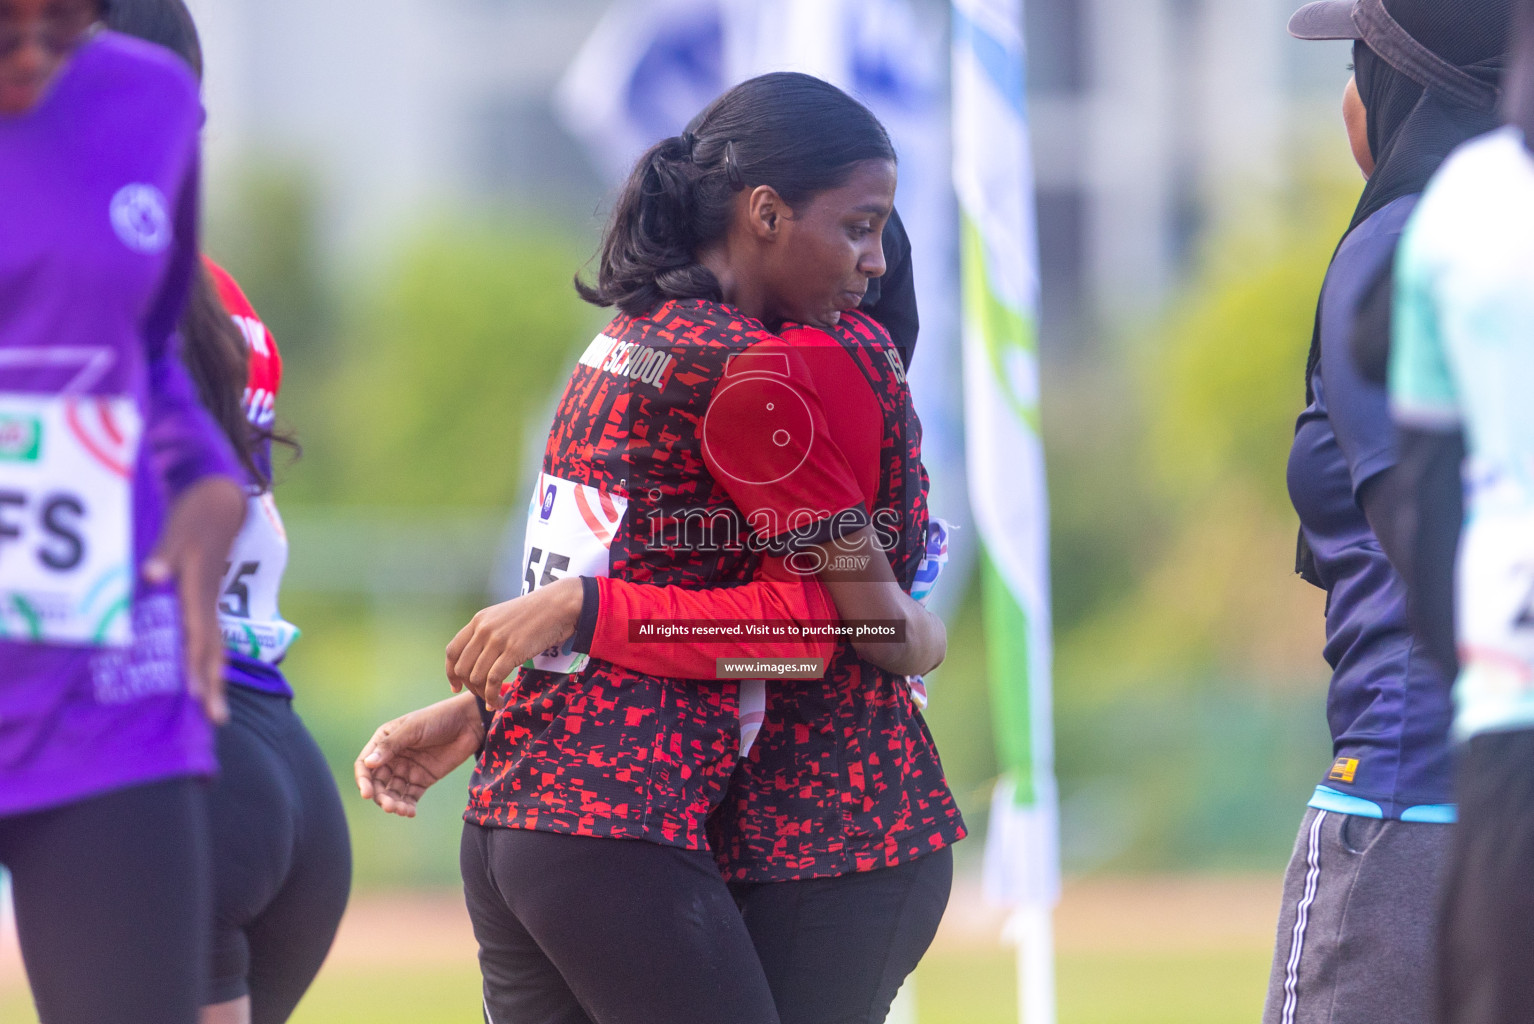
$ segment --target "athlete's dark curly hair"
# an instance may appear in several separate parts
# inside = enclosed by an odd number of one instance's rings
[[[181,0],[104,0],[101,6],[104,21],[109,29],[153,42],[174,52],[188,64],[199,79],[203,77],[203,55],[197,30],[190,11]]]
[[[297,441],[282,432],[250,425],[241,401],[248,377],[248,355],[244,339],[219,297],[210,274],[199,265],[180,326],[183,361],[197,388],[199,397],[225,433],[253,481],[264,490],[272,481],[261,468],[257,454],[268,440],[298,452]],[[194,20],[183,0],[111,0],[103,5],[107,28],[163,46],[180,56],[201,80],[203,72],[202,48]]]

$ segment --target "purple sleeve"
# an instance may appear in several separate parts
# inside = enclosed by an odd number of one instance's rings
[[[174,332],[183,314],[198,261],[199,166],[195,151],[188,162],[188,173],[178,198],[174,242],[163,284],[146,319],[144,333],[148,358],[147,403],[145,445],[157,475],[163,480],[172,501],[196,481],[216,474],[238,481],[244,479],[231,446],[198,398],[194,386],[179,356],[179,338]]]
[[[194,386],[179,357],[179,346],[174,338],[149,365],[149,402],[145,439],[146,449],[172,501],[193,484],[207,476],[224,476],[240,482],[243,478],[235,455],[226,438],[198,399]]]
[[[169,348],[168,341],[178,325],[186,307],[199,257],[200,162],[193,138],[193,150],[187,161],[187,172],[175,204],[176,210],[173,240],[160,290],[155,297],[143,326],[147,357],[152,362]]]

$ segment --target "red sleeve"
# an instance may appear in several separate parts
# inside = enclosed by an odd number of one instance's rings
[[[746,621],[782,620],[800,624],[841,618],[825,587],[816,579],[793,572],[780,557],[769,557],[751,584],[695,590],[635,583],[606,578],[596,579],[599,597],[589,654],[638,671],[679,678],[714,678],[716,658],[831,657],[836,644],[829,640],[773,641],[764,638],[705,642],[632,643],[629,639],[630,621],[688,619]],[[781,402],[790,390],[803,398],[819,433],[807,432],[820,443],[822,464],[808,470],[826,477],[849,472],[857,493],[841,491],[839,500],[871,508],[876,494],[884,421],[868,381],[839,344],[817,329],[795,327],[781,336],[793,351],[787,359],[777,358],[783,347],[762,342],[732,363],[729,375],[750,379],[762,374],[769,383],[728,401]],[[765,507],[775,507],[770,485],[742,490]],[[769,465],[775,446],[763,452],[746,449],[755,466]],[[762,434],[745,429],[733,431],[732,440],[759,441]],[[794,389],[795,373],[809,373],[809,393]],[[835,395],[834,405],[821,407],[818,394]],[[791,384],[781,395],[774,386],[780,377]],[[812,448],[805,462],[817,456]],[[705,433],[708,440],[721,435]]]
[[[884,417],[880,403],[867,377],[846,348],[821,329],[787,324],[778,335],[803,358],[819,394],[829,398],[823,409],[831,440],[844,456],[856,477],[867,508],[872,513],[882,473],[881,453],[886,442]]]
[[[282,378],[282,360],[275,338],[256,312],[248,298],[233,277],[212,259],[204,255],[203,262],[213,280],[217,293],[245,340],[249,357],[248,400],[254,399],[257,405],[274,400],[280,389]]]
[[[600,597],[596,626],[589,652],[592,656],[638,671],[666,677],[692,679],[715,679],[717,658],[817,658],[829,660],[837,644],[831,639],[770,640],[766,638],[708,641],[629,642],[630,621],[697,619],[755,622],[786,621],[803,624],[838,620],[839,616],[828,592],[817,579],[796,574],[779,558],[767,558],[755,580],[740,586],[700,589],[642,584],[608,578],[597,579]]]
[[[756,536],[772,554],[786,554],[837,539],[869,524],[869,515],[858,479],[831,436],[814,379],[801,354],[778,337],[757,343],[731,359],[704,417],[703,450],[706,465],[743,514]]]

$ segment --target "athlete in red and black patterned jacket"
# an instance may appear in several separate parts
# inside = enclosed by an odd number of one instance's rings
[[[947,786],[933,740],[913,702],[905,678],[873,666],[846,642],[839,644],[823,680],[792,686],[768,686],[765,721],[754,747],[733,778],[727,803],[714,818],[713,841],[726,878],[733,882],[764,883],[836,876],[905,864],[952,844],[966,834],[958,809]],[[896,350],[877,323],[850,313],[834,335],[843,358],[866,378],[865,391],[876,400],[879,419],[876,490],[866,493],[871,514],[898,513],[897,543],[887,551],[896,577],[908,591],[925,548],[927,519],[927,477],[921,462],[921,430]],[[833,436],[861,476],[869,462],[861,443],[833,429]],[[818,380],[835,372],[835,358],[814,358],[805,353]],[[858,393],[849,384],[841,399],[850,404]],[[792,344],[808,330],[784,333]]]
[[[607,575],[611,580],[697,587],[745,582],[753,578],[770,551],[806,548],[868,525],[862,492],[840,452],[830,444],[819,397],[795,351],[755,322],[718,303],[693,300],[664,304],[647,317],[619,316],[584,354],[558,405],[543,464],[543,476],[589,487],[626,508],[611,529]],[[523,668],[505,694],[471,784],[466,819],[477,824],[656,842],[700,851],[708,848],[705,819],[723,799],[739,744],[738,684],[727,681],[698,685],[628,668],[596,656],[578,673]],[[744,357],[773,358],[788,371],[767,385],[800,402],[805,424],[785,420],[783,429],[795,435],[786,449],[749,445],[734,447],[727,471],[705,443],[704,421],[721,401],[766,411],[774,394],[758,402],[755,377],[745,377],[746,396],[728,385],[731,362]],[[822,591],[787,574],[776,592],[784,606],[756,609],[765,618],[824,619],[835,617]],[[770,462],[781,457],[801,465],[781,480]],[[540,551],[533,568],[544,566],[551,552]],[[577,516],[582,491],[569,491]],[[761,533],[763,522],[780,528]]]
[[[862,660],[850,643],[837,643],[823,680],[768,682],[763,726],[749,754],[736,769],[726,800],[710,821],[712,845],[726,879],[733,882],[762,883],[831,877],[904,864],[946,847],[966,835],[959,811],[947,786],[932,738],[913,703],[905,679]],[[921,427],[914,411],[901,357],[884,329],[864,313],[847,313],[835,329],[783,328],[778,335],[801,353],[821,394],[837,396],[825,409],[831,438],[847,459],[863,493],[865,510],[878,527],[897,580],[908,590],[925,547],[927,477],[921,462]],[[721,620],[752,617],[748,607],[759,592],[775,593],[783,584],[768,581],[744,587],[701,590],[643,585],[614,578],[597,580],[600,604],[589,639],[577,636],[575,646],[602,658],[665,676],[692,676],[713,667],[714,659],[780,657],[784,653],[754,639],[656,644],[630,642],[630,622],[676,619]],[[823,588],[806,579],[811,594]]]
[[[715,854],[750,931],[783,1024],[882,1020],[901,983],[925,953],[945,909],[952,868],[949,846],[966,834],[931,738],[903,676],[878,668],[842,642],[820,681],[767,681],[763,725],[709,825]],[[901,586],[910,588],[926,535],[927,477],[920,460],[921,427],[912,406],[903,361],[878,323],[851,312],[833,329],[783,328],[779,335],[800,350],[822,394],[837,396],[827,409],[832,439],[850,461]],[[753,641],[653,644],[628,643],[631,619],[730,618],[753,590],[780,586],[768,580],[737,588],[696,591],[604,580],[590,648],[595,654],[658,672],[698,671],[716,657],[767,657],[773,654]]]

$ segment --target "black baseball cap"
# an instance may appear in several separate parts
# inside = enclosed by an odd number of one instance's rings
[[[1360,40],[1387,63],[1426,88],[1433,89],[1473,109],[1494,110],[1500,94],[1497,86],[1468,72],[1465,67],[1506,54],[1512,0],[1316,0],[1300,8],[1289,21],[1289,34],[1303,40]]]
[[[1357,40],[1363,38],[1363,33],[1353,19],[1354,0],[1316,0],[1301,8],[1289,19],[1288,30],[1291,36],[1304,40]]]

